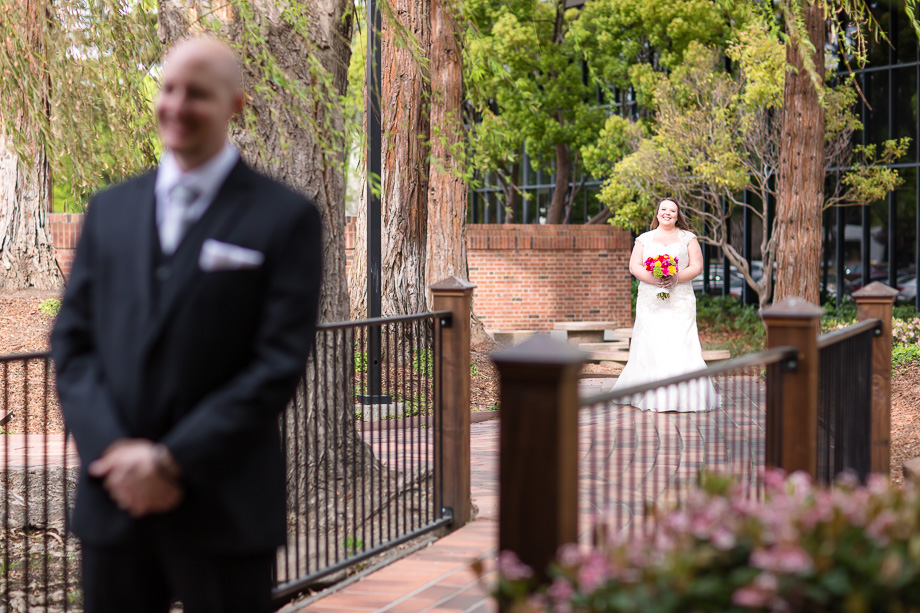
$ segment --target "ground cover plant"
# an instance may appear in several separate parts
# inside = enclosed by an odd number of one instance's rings
[[[628,541],[619,539],[591,547],[565,546],[550,570],[551,584],[538,587],[531,571],[509,554],[500,555],[497,596],[516,602],[513,611],[593,612],[774,611],[858,612],[917,611],[920,603],[920,494],[916,487],[891,486],[883,476],[871,476],[867,486],[860,486],[852,475],[845,475],[831,488],[815,487],[805,474],[799,473],[786,477],[777,471],[765,475],[765,494],[762,501],[747,498],[746,491],[723,477],[703,476],[700,488],[689,495],[684,506],[660,516],[657,529]]]

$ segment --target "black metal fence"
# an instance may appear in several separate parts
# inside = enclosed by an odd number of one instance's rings
[[[451,315],[447,312],[319,326],[315,355],[282,422],[288,468],[289,540],[277,558],[275,595],[281,601],[317,583],[334,581],[348,568],[451,522],[449,514],[442,511],[439,487],[441,417],[435,364],[442,322]],[[379,371],[380,382],[369,380]],[[376,358],[380,369],[370,368]],[[380,356],[373,355],[379,345]]]
[[[79,543],[66,531],[66,516],[73,503],[79,461],[74,445],[66,436],[53,386],[53,371],[49,357],[46,353],[0,357],[0,472],[0,610],[12,612],[41,611],[82,611],[82,595],[79,584],[81,574]]]
[[[295,396],[280,420],[287,462],[288,542],[279,552],[275,568],[274,598],[280,603],[317,584],[335,582],[356,565],[370,560],[451,522],[450,512],[443,510],[440,488],[441,419],[437,364],[441,327],[452,318],[448,311],[421,315],[319,326],[315,351]],[[66,519],[73,502],[80,461],[74,443],[67,437],[54,388],[53,369],[47,353],[0,357],[0,605],[0,611],[83,611],[79,542],[67,532]],[[378,360],[379,386],[369,381],[373,359]],[[366,398],[368,389],[379,389],[384,397]],[[368,342],[378,334],[379,344]],[[380,347],[377,357],[371,346]]]
[[[797,352],[791,348],[778,348],[732,360],[695,373],[582,399],[579,420],[579,489],[580,535],[614,532],[632,534],[653,528],[656,514],[680,505],[687,493],[697,484],[701,471],[737,477],[749,497],[759,497],[762,490],[762,472],[765,462],[767,419],[780,412],[767,406],[780,407],[782,402],[782,385],[774,385],[767,395],[767,381],[778,382],[781,369],[795,367]]]
[[[817,477],[820,482],[830,484],[842,471],[849,470],[854,472],[864,483],[870,471],[871,396],[872,388],[872,339],[883,332],[880,320],[870,319],[846,328],[820,336],[818,340],[819,355]]]

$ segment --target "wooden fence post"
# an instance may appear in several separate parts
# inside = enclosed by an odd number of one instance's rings
[[[576,542],[578,535],[578,374],[587,354],[565,343],[537,334],[518,345],[492,355],[500,376],[500,404],[501,424],[500,443],[499,550],[512,551],[544,581],[547,577],[547,568],[561,545]]]
[[[879,282],[873,282],[852,294],[857,304],[858,319],[861,321],[872,318],[879,319],[882,325],[881,334],[874,337],[872,342],[871,415],[870,471],[888,476],[890,471],[890,423],[891,389],[892,320],[893,304],[899,291]]]
[[[470,324],[472,295],[476,286],[455,276],[451,276],[431,286],[433,311],[450,311],[452,315],[449,321],[438,320],[435,338],[435,397],[441,400],[441,437],[434,436],[436,471],[442,478],[440,496],[436,495],[441,508],[450,508],[452,513],[451,529],[457,529],[467,523],[471,516],[470,441],[470,396],[471,392],[470,353]]]
[[[791,371],[783,372],[778,387],[773,389],[775,382],[767,381],[768,407],[766,440],[767,466],[781,468],[787,472],[806,471],[813,479],[817,477],[818,390],[819,372],[817,340],[822,309],[802,299],[793,297],[785,299],[762,310],[761,315],[766,327],[767,347],[793,346],[798,349],[797,367]],[[771,402],[770,395],[779,393],[779,403]]]

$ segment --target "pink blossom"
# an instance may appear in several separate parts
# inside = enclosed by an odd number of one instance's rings
[[[887,493],[889,486],[888,478],[880,474],[874,473],[869,475],[867,482],[867,488],[870,493],[877,496]]]
[[[503,551],[499,554],[498,561],[498,572],[506,579],[512,581],[517,581],[527,579],[533,576],[532,570],[527,566],[523,564],[515,553],[510,551]]]
[[[778,590],[779,586],[778,578],[773,573],[765,572],[761,572],[755,579],[753,585],[761,590],[774,593]]]
[[[750,558],[750,564],[756,568],[774,572],[795,574],[810,571],[814,564],[807,552],[795,545],[776,546],[769,550],[758,548],[753,551]]]
[[[736,538],[732,532],[723,528],[721,528],[714,531],[711,536],[711,542],[718,550],[727,551],[733,548],[736,544]]]
[[[757,589],[749,587],[744,587],[735,591],[732,596],[732,602],[739,606],[750,608],[761,608],[767,605],[769,601],[769,595]]]
[[[548,590],[548,595],[554,602],[558,606],[563,603],[567,603],[575,593],[573,586],[565,579],[561,578],[557,578],[551,585]]]
[[[570,567],[576,566],[582,562],[582,555],[580,548],[577,544],[567,544],[560,547],[558,556],[560,564],[563,566]]]
[[[895,524],[897,520],[897,516],[889,509],[884,509],[878,515],[866,528],[866,533],[881,546],[887,546],[889,539],[887,533],[891,526]]]
[[[606,559],[601,555],[597,553],[593,553],[588,555],[581,566],[578,571],[578,583],[581,590],[586,593],[592,593],[607,580],[609,575],[609,566]]]

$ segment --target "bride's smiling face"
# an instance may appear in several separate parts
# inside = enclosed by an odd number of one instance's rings
[[[678,207],[673,201],[667,200],[663,200],[659,205],[657,214],[657,218],[659,223],[659,227],[666,231],[670,231],[674,229],[678,218]]]

